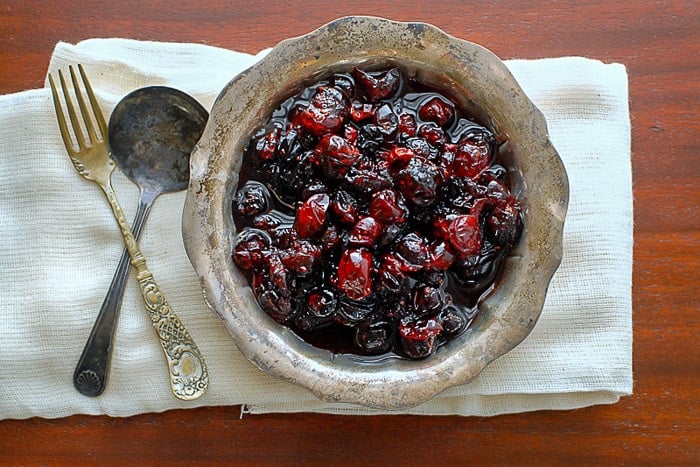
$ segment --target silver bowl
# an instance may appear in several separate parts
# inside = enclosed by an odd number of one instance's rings
[[[431,25],[420,23],[400,23],[373,17],[343,17],[303,36],[282,41],[264,59],[234,78],[221,92],[213,107],[204,133],[191,158],[191,177],[183,215],[183,232],[186,251],[201,281],[206,302],[221,319],[241,352],[253,363],[270,374],[305,387],[321,399],[392,410],[404,409],[424,402],[449,387],[470,382],[491,362],[514,348],[531,332],[540,314],[550,280],[561,261],[563,225],[568,203],[568,180],[561,160],[549,140],[545,119],[521,89],[502,61],[484,47],[449,36]],[[232,221],[231,200],[237,185],[243,150],[254,133],[282,101],[322,75],[370,64],[391,64],[417,76],[419,80],[444,89],[497,135],[501,149],[500,160],[510,173],[512,189],[524,206],[524,229],[519,243],[505,260],[497,288],[481,303],[478,315],[464,334],[449,342],[430,357],[416,362],[397,358],[367,359],[352,355],[332,353],[310,345],[261,311],[247,282],[230,258],[236,230]]]

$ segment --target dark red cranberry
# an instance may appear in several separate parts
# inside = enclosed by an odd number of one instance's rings
[[[457,148],[452,166],[454,175],[461,177],[475,177],[488,168],[492,161],[493,156],[492,151],[493,140],[483,132],[469,132],[461,137],[457,144]]]
[[[320,232],[323,228],[326,217],[326,212],[330,203],[330,198],[326,193],[320,193],[312,196],[305,201],[298,210],[294,224],[294,229],[298,232],[301,237],[310,237]]]
[[[381,224],[374,218],[370,216],[367,216],[362,218],[355,224],[350,233],[348,240],[351,245],[371,247],[375,245],[377,240],[383,231]]]
[[[353,102],[350,114],[351,118],[354,122],[360,122],[374,117],[375,111],[373,105],[368,103],[363,103],[355,101]]]
[[[339,290],[345,294],[348,298],[355,300],[359,300],[368,296],[372,291],[371,269],[372,267],[372,254],[366,249],[359,248],[344,251],[340,258],[338,266],[337,281]]]
[[[259,159],[265,161],[271,160],[275,158],[277,149],[280,142],[280,128],[276,127],[272,127],[266,131],[256,139],[255,146],[255,152]]]
[[[361,85],[369,101],[375,103],[381,100],[391,98],[398,90],[401,83],[401,76],[399,70],[394,68],[384,72],[374,73],[366,72],[358,68],[354,68],[353,75],[359,85]]]
[[[395,251],[399,259],[403,260],[406,264],[402,269],[414,272],[421,269],[426,265],[428,258],[428,254],[424,238],[415,233],[409,233],[400,239],[395,246]]]
[[[351,194],[344,190],[337,190],[333,195],[333,200],[331,208],[336,218],[340,223],[352,225],[356,222],[358,206],[356,199]]]
[[[406,355],[414,359],[424,358],[432,354],[435,350],[436,337],[442,332],[442,325],[434,318],[422,318],[414,322],[405,323],[399,324],[399,331],[401,338],[402,348]]]
[[[454,217],[450,223],[448,229],[448,241],[461,257],[465,257],[476,254],[481,250],[482,238],[478,217],[473,215],[460,215]]]
[[[399,121],[398,130],[400,138],[406,138],[415,137],[417,129],[417,124],[413,115],[409,113],[401,113],[399,116]]]
[[[427,285],[417,287],[414,291],[413,302],[414,308],[419,315],[422,315],[436,310],[440,308],[444,305],[444,299],[445,301],[443,290],[440,288]]]
[[[486,220],[486,233],[488,237],[494,244],[509,248],[513,246],[520,235],[521,221],[519,210],[513,202],[506,202],[495,207]]]
[[[278,322],[283,323],[293,316],[295,310],[295,304],[293,299],[285,296],[274,290],[264,290],[257,298],[262,309],[274,319]]]
[[[384,224],[388,224],[401,223],[405,221],[408,210],[403,200],[403,196],[399,193],[391,189],[386,189],[378,192],[370,201],[368,209],[371,216]]]
[[[415,205],[420,207],[431,206],[436,200],[440,183],[440,172],[436,166],[424,158],[416,156],[411,159],[407,167],[399,171],[395,179],[397,187],[404,197]]]
[[[266,212],[269,208],[269,199],[270,195],[266,186],[259,182],[253,181],[248,181],[237,192],[234,202],[234,213],[238,214],[242,216],[251,217]]]
[[[455,114],[455,110],[453,105],[440,97],[434,96],[420,106],[418,113],[419,117],[423,120],[433,122],[444,128],[449,126],[453,122]]]
[[[251,228],[247,228],[238,233],[232,256],[235,263],[241,268],[245,270],[249,270],[258,269],[263,266],[271,245],[271,240],[268,234],[260,230]]]
[[[314,151],[314,158],[322,168],[325,175],[332,178],[338,178],[344,176],[348,169],[359,159],[360,155],[359,149],[343,137],[333,134],[326,134],[319,142]]]
[[[349,103],[346,96],[336,88],[320,86],[307,106],[299,110],[293,117],[293,123],[314,135],[319,136],[338,130],[342,125],[348,114],[349,107]]]
[[[427,142],[432,146],[436,148],[442,148],[446,141],[445,132],[442,128],[433,123],[427,123],[420,126],[416,135]]]
[[[395,133],[398,127],[399,122],[398,118],[389,104],[383,104],[377,108],[374,115],[375,123],[380,129],[383,134],[387,135],[391,135]]]
[[[367,320],[359,324],[356,330],[355,339],[356,345],[365,352],[371,354],[379,354],[388,352],[394,345],[391,325],[386,321],[377,321]]]
[[[306,240],[299,240],[291,247],[280,252],[280,258],[285,267],[301,276],[305,276],[311,272],[317,259],[321,256],[321,248],[318,246]]]
[[[308,295],[307,302],[307,309],[317,318],[329,318],[334,316],[337,306],[337,301],[332,291],[328,290],[315,290]]]
[[[446,336],[455,336],[461,334],[467,327],[469,323],[467,315],[459,308],[453,305],[448,305],[439,312],[437,316],[438,321],[440,322],[443,328],[443,334]]]
[[[432,270],[439,271],[443,271],[449,269],[455,260],[456,255],[452,247],[447,243],[443,241],[439,241],[428,246],[429,261],[427,267]]]

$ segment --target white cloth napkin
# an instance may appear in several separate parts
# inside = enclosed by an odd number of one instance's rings
[[[209,405],[243,405],[246,413],[314,411],[353,414],[381,413],[356,406],[321,402],[305,390],[265,374],[243,359],[217,317],[206,308],[196,276],[183,249],[180,224],[184,192],[159,197],[143,232],[141,247],[163,291],[201,348],[210,369],[211,385],[206,395],[193,403],[176,400],[169,392],[165,362],[144,308],[132,273],[125,296],[107,390],[98,398],[83,397],[72,386],[72,373],[108,287],[122,249],[122,241],[107,204],[97,186],[80,178],[71,164],[60,139],[49,90],[45,88],[0,96],[0,311],[0,418],[61,417],[79,413],[119,416]],[[565,231],[564,260],[551,285],[542,316],[531,335],[517,348],[492,364],[473,383],[451,389],[430,401],[406,412],[421,414],[491,415],[547,409],[568,409],[615,402],[632,391],[632,203],[627,75],[624,66],[575,57],[537,60],[514,60],[506,63],[529,96],[547,117],[552,141],[560,153],[570,177],[571,198]],[[194,95],[208,109],[223,86],[235,75],[261,57],[202,45],[144,42],[120,39],[92,39],[73,45],[59,42],[51,59],[49,72],[82,62],[107,116],[122,96],[136,88],[155,84],[172,86]],[[112,183],[130,219],[135,212],[139,192],[121,173],[115,172]]]

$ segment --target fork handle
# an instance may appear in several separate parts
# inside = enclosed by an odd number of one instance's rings
[[[165,296],[157,285],[134,236],[110,184],[100,184],[108,200],[117,221],[131,259],[131,263],[137,272],[137,280],[152,323],[155,329],[168,364],[171,390],[177,399],[186,400],[193,400],[203,396],[209,381],[207,368],[201,353],[188,331],[168,303]]]

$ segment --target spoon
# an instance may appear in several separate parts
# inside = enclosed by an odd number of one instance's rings
[[[189,181],[189,160],[191,152],[202,133],[208,117],[207,111],[189,95],[172,88],[160,86],[152,86],[135,90],[122,99],[113,110],[108,127],[108,136],[112,157],[123,173],[139,187],[140,193],[138,207],[132,227],[133,235],[138,239],[155,199],[161,194],[185,190]],[[105,388],[113,346],[113,338],[127,280],[131,265],[128,251],[125,249],[122,255],[109,289],[75,370],[73,379],[75,388],[84,395],[94,397],[100,395]]]

